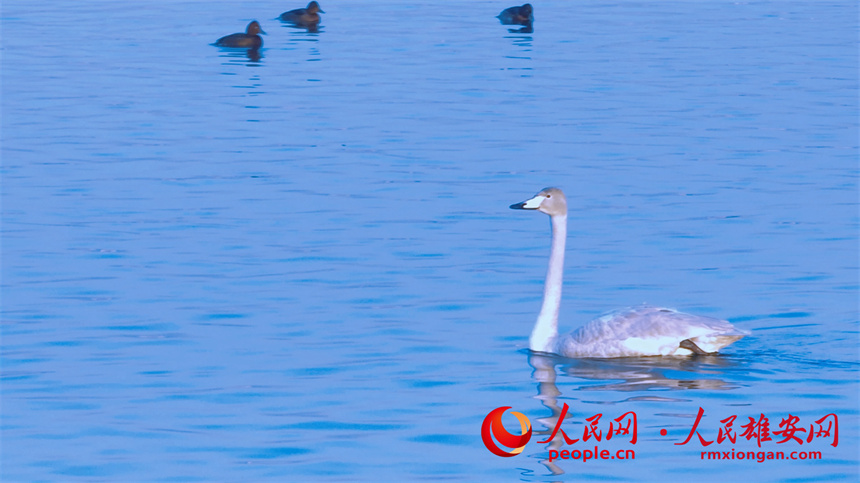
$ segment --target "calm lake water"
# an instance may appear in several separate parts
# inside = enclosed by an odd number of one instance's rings
[[[512,2],[322,2],[323,24],[316,34],[282,25],[275,17],[303,2],[36,2],[9,0],[2,7],[2,481],[678,481],[856,481],[860,474],[860,363],[858,359],[858,8],[856,1],[809,2],[535,2],[534,33],[513,33],[493,17]],[[569,330],[609,310],[646,302],[725,319],[753,333],[716,356],[696,359],[564,360],[530,355],[525,348],[540,302],[551,236],[546,216],[507,209],[551,184],[566,189],[571,211],[561,325]],[[566,449],[635,449],[635,459],[548,462],[547,430],[565,402],[570,408],[561,429],[578,439],[597,413],[604,440],[573,443]],[[522,454],[507,459],[490,454],[479,435],[484,416],[501,405],[528,416],[535,433]],[[209,45],[255,18],[267,33],[259,57]],[[701,460],[702,451],[821,452],[820,460]],[[632,411],[637,416],[637,443],[621,435],[605,440],[610,421]],[[741,434],[749,420],[769,421],[772,441],[752,442]],[[814,421],[838,418],[838,443]],[[799,441],[779,442],[793,415]],[[720,439],[732,415],[736,442]],[[517,420],[507,412],[502,421],[514,433]],[[698,435],[687,441],[701,407]]]

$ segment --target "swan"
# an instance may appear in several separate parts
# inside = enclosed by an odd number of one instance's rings
[[[510,206],[511,209],[536,210],[549,215],[551,220],[552,236],[549,266],[545,282],[543,303],[529,340],[530,350],[538,352],[552,353],[571,358],[604,358],[646,356],[691,355],[713,355],[722,348],[746,336],[749,332],[738,329],[727,321],[683,313],[670,309],[643,305],[614,312],[598,318],[560,338],[558,334],[558,317],[562,291],[563,269],[567,227],[567,200],[560,188],[546,188],[530,199]]]

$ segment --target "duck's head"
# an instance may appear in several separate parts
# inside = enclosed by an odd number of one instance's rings
[[[246,34],[248,35],[252,35],[265,34],[260,25],[257,21],[253,21],[248,24],[248,25],[246,29]]]
[[[311,1],[306,8],[307,12],[312,14],[317,13],[324,13],[326,12],[322,11],[320,6],[317,1]]]
[[[527,3],[527,4],[522,5],[520,8],[520,14],[524,16],[531,16],[533,12],[533,8],[532,5]]]
[[[561,189],[550,187],[542,190],[532,198],[523,202],[511,205],[511,209],[537,210],[542,212],[551,216],[563,216],[567,214],[567,208],[566,197]]]

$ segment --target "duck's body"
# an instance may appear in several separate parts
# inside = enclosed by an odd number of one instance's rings
[[[521,6],[511,7],[504,10],[497,16],[502,24],[507,25],[530,25],[534,22],[533,11],[533,7],[528,3]]]
[[[316,1],[311,1],[306,8],[295,9],[281,14],[279,18],[283,21],[291,23],[297,26],[306,27],[315,27],[320,23],[321,19],[319,13],[324,13]]]
[[[236,33],[222,37],[215,42],[216,46],[232,48],[238,48],[257,49],[261,48],[263,41],[259,34],[263,32],[258,21],[253,21],[246,27],[246,33]]]
[[[566,357],[580,358],[584,357],[603,358],[642,356],[701,355],[711,354],[749,334],[723,320],[687,314],[664,308],[642,306],[615,312],[594,320],[571,333],[560,337],[558,333],[558,315],[560,307],[567,222],[567,205],[564,193],[556,188],[546,188],[532,199],[510,206],[514,209],[538,210],[551,216],[552,244],[542,307],[529,340],[531,351],[554,353]]]

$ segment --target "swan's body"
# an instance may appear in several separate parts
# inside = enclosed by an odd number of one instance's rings
[[[669,355],[711,354],[747,335],[747,332],[737,329],[727,321],[681,313],[671,309],[643,306],[615,312],[594,320],[569,334],[558,337],[558,316],[561,299],[564,257],[567,226],[567,205],[564,193],[558,188],[546,188],[530,200],[510,206],[514,209],[538,210],[551,216],[552,244],[542,307],[529,340],[531,350],[558,354],[567,357],[591,357],[600,358]]]

